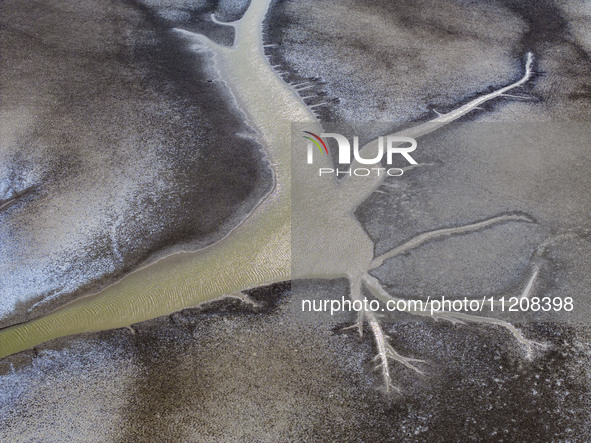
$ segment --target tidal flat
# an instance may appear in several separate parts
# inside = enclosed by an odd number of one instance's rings
[[[247,291],[255,305],[224,299],[123,328],[60,338],[0,360],[0,436],[7,441],[70,440],[137,441],[353,441],[368,440],[455,441],[459,439],[519,441],[586,441],[590,439],[590,266],[588,178],[591,46],[586,24],[591,12],[575,2],[347,1],[272,1],[264,23],[263,48],[274,70],[287,83],[300,86],[299,96],[325,126],[351,125],[365,142],[379,135],[387,121],[393,131],[422,123],[522,77],[525,53],[533,52],[535,76],[513,96],[492,100],[454,124],[421,140],[420,160],[429,166],[409,172],[404,181],[388,180],[359,206],[354,215],[374,243],[376,257],[428,231],[460,226],[503,214],[527,214],[532,223],[499,225],[467,234],[439,238],[388,261],[371,273],[389,292],[412,299],[433,294],[479,296],[520,292],[535,266],[541,267],[535,293],[577,297],[577,313],[566,320],[529,319],[517,325],[528,338],[550,345],[528,360],[510,333],[498,326],[426,321],[402,314],[380,320],[392,346],[406,356],[423,360],[422,376],[393,361],[390,376],[401,393],[387,393],[371,359],[377,351],[367,324],[362,337],[345,328],[356,320],[350,313],[305,315],[300,308],[302,298],[339,298],[350,291],[344,279],[285,282]],[[174,252],[211,246],[243,222],[273,188],[273,176],[260,141],[228,85],[219,81],[210,53],[195,50],[174,28],[205,35],[220,45],[231,45],[236,30],[219,22],[240,18],[250,2],[147,1],[72,3],[3,2],[0,8],[2,126],[0,130],[0,320],[5,327],[40,317],[120,279],[130,271]],[[540,245],[556,235],[562,239],[540,252]]]
[[[142,3],[100,4],[3,2],[2,7],[2,114],[1,189],[3,201],[19,197],[0,212],[1,225],[0,326],[6,326],[39,317],[82,295],[92,293],[144,263],[181,249],[198,249],[218,240],[234,228],[270,189],[272,177],[257,143],[248,138],[235,135],[251,133],[240,111],[232,107],[227,89],[212,80],[215,74],[207,64],[207,57],[196,54],[172,34],[170,23]]]
[[[310,281],[293,295],[288,284],[265,287],[249,294],[260,305],[255,308],[228,300],[137,325],[132,330],[122,329],[58,340],[2,362],[1,435],[4,440],[22,441],[55,440],[147,441],[344,441],[405,439],[416,441],[457,441],[457,437],[476,440],[545,441],[556,439],[583,441],[589,439],[588,414],[590,403],[588,386],[591,349],[589,328],[574,328],[561,324],[529,324],[524,329],[529,336],[551,342],[553,349],[532,362],[525,362],[520,350],[508,344],[507,334],[495,328],[469,325],[455,328],[440,322],[420,322],[407,318],[386,319],[385,328],[399,351],[428,360],[421,377],[401,366],[393,365],[393,378],[404,387],[404,394],[387,398],[380,388],[381,379],[372,369],[373,344],[342,328],[350,324],[350,315],[301,314],[301,298],[328,299],[339,298],[348,287],[345,281],[332,282]]]

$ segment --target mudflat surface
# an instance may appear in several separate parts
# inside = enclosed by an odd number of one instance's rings
[[[412,125],[521,77],[526,51],[534,52],[536,77],[515,93],[523,99],[501,98],[423,140],[416,157],[432,166],[411,171],[401,180],[390,179],[355,212],[381,254],[425,231],[471,223],[501,213],[527,213],[536,223],[501,224],[465,235],[440,238],[393,259],[373,272],[390,292],[406,297],[519,294],[536,264],[540,266],[536,295],[577,296],[574,316],[551,321],[528,318],[518,325],[527,337],[550,346],[529,360],[510,332],[497,326],[425,321],[401,314],[380,319],[393,347],[403,355],[425,360],[422,376],[393,362],[392,379],[402,392],[386,394],[372,359],[376,350],[368,328],[361,339],[353,330],[342,331],[355,320],[351,314],[301,313],[302,299],[339,299],[349,293],[346,281],[306,281],[263,288],[250,292],[258,307],[228,299],[124,329],[53,341],[0,361],[0,435],[2,440],[209,441],[587,441],[591,439],[589,288],[590,251],[588,187],[591,41],[587,25],[591,10],[575,2],[347,1],[275,1],[266,22],[267,53],[289,82],[312,80],[314,87],[301,92],[322,120],[349,122],[366,138],[378,135],[371,121],[392,121],[392,127]],[[79,288],[111,279],[150,256],[180,245],[202,245],[222,235],[268,190],[269,178],[255,142],[232,134],[248,131],[222,86],[211,79],[207,57],[191,53],[168,31],[174,26],[202,31],[221,43],[231,41],[231,30],[210,21],[212,11],[220,21],[238,17],[245,6],[242,2],[140,2],[44,5],[20,1],[2,3],[2,117],[1,188],[3,202],[22,192],[22,197],[0,210],[2,300],[4,324],[23,319],[75,297]],[[535,256],[543,240],[563,234],[565,238]],[[534,154],[532,148],[541,136],[548,142]],[[29,312],[32,304],[63,292]]]
[[[1,3],[2,62],[0,66],[2,117],[0,164],[0,202],[10,202],[0,210],[0,326],[32,319],[113,280],[147,260],[176,249],[202,247],[222,237],[240,221],[271,187],[271,174],[262,159],[259,145],[246,137],[252,133],[226,91],[215,79],[206,55],[195,54],[171,29],[187,14],[208,17],[217,9],[212,5],[185,6],[180,17],[172,13],[177,8],[131,2],[6,2]]]
[[[55,342],[3,361],[2,438],[22,441],[83,439],[115,441],[329,441],[392,440],[435,441],[496,440],[514,441],[585,440],[589,439],[589,328],[573,328],[558,324],[528,324],[523,329],[529,337],[551,343],[552,349],[528,362],[508,332],[494,327],[468,325],[460,326],[401,318],[384,320],[384,327],[396,349],[405,355],[425,359],[423,377],[399,365],[393,365],[393,379],[403,393],[387,396],[371,360],[375,352],[369,329],[362,340],[353,331],[343,332],[340,327],[350,325],[350,316],[301,312],[301,299],[337,299],[347,292],[346,282],[309,282],[293,294],[287,284],[262,289],[250,294],[261,306],[253,309],[232,301],[221,302],[196,310],[189,310],[134,327],[134,332],[125,329]]]

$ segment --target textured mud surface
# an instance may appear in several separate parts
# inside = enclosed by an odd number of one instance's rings
[[[5,2],[1,3],[2,62],[0,66],[2,112],[0,172],[0,325],[4,326],[35,317],[117,277],[155,254],[161,254],[179,245],[194,247],[211,243],[232,229],[271,187],[271,177],[256,143],[235,133],[249,134],[241,114],[234,109],[226,90],[214,81],[205,57],[191,52],[169,29],[175,24],[160,17],[164,12],[131,2],[110,2],[83,4],[76,2]],[[204,4],[198,12],[208,16],[215,9]]]
[[[135,331],[119,330],[62,341],[4,360],[2,397],[3,441],[18,436],[19,440],[84,438],[120,441],[338,441],[383,440],[454,441],[470,439],[519,441],[588,440],[591,399],[587,385],[590,359],[589,328],[571,328],[547,324],[527,325],[525,329],[529,336],[552,343],[553,349],[532,362],[526,363],[507,332],[493,327],[471,326],[452,327],[441,323],[419,323],[401,318],[384,323],[398,351],[427,360],[424,377],[396,365],[393,376],[403,389],[403,395],[386,396],[381,387],[381,378],[372,371],[373,344],[368,332],[362,341],[352,332],[339,331],[351,321],[346,315],[301,314],[301,298],[327,299],[340,297],[347,289],[345,282],[310,282],[291,295],[288,286],[266,287],[251,294],[261,307],[247,308],[233,301],[221,302],[133,327]]]
[[[348,294],[347,283],[308,281],[274,286],[251,292],[258,308],[224,300],[124,329],[57,340],[0,361],[0,441],[23,441],[79,439],[113,441],[401,441],[589,441],[591,437],[591,371],[589,202],[585,190],[589,188],[587,138],[591,98],[589,8],[576,2],[352,1],[276,1],[267,22],[268,55],[290,82],[312,79],[313,87],[301,92],[323,120],[409,122],[426,119],[521,76],[525,51],[535,52],[536,79],[516,93],[524,100],[500,99],[467,116],[473,123],[452,126],[422,141],[421,161],[434,166],[414,171],[403,180],[390,180],[355,213],[381,253],[427,230],[464,224],[506,212],[528,213],[536,223],[504,225],[428,243],[388,262],[374,272],[391,292],[414,299],[429,295],[480,296],[520,290],[530,273],[532,255],[544,238],[567,231],[572,235],[546,252],[536,290],[545,295],[576,295],[579,305],[571,321],[521,323],[527,337],[552,345],[529,362],[510,333],[500,327],[424,321],[402,315],[381,320],[393,346],[403,355],[423,359],[424,377],[393,363],[392,379],[403,393],[386,395],[379,374],[373,371],[374,344],[367,329],[363,338],[342,329],[355,319],[348,314],[301,313],[301,299],[337,299]],[[232,134],[248,131],[222,86],[211,79],[207,56],[191,53],[167,31],[174,26],[197,30],[222,43],[230,43],[233,30],[211,22],[239,17],[245,2],[105,2],[94,4],[7,2],[0,3],[2,111],[0,162],[0,317],[5,325],[33,316],[76,296],[78,289],[106,282],[147,258],[179,245],[203,245],[226,233],[268,189],[269,179],[256,143]],[[498,132],[498,121],[523,122],[575,121],[579,124],[542,124],[521,143],[511,143],[517,127]],[[548,140],[537,156],[516,148],[546,134]],[[488,133],[488,141],[475,149],[471,135]],[[568,136],[570,151],[557,153],[561,138]],[[359,126],[361,136],[374,136],[375,129]]]
[[[504,84],[521,75],[523,55],[532,50],[538,59],[537,70],[542,73],[529,93],[530,101],[514,103],[493,103],[495,113],[489,113],[490,107],[471,115],[471,119],[506,121],[587,120],[589,112],[589,36],[584,24],[591,13],[585,6],[570,2],[498,0],[493,2],[433,1],[379,1],[365,2],[324,0],[320,1],[278,1],[268,20],[267,32],[270,42],[278,46],[267,49],[274,63],[282,65],[293,81],[312,79],[318,84],[316,88],[305,91],[311,105],[326,103],[316,109],[325,121],[372,122],[406,122],[433,117],[433,110],[444,112],[475,95]]]

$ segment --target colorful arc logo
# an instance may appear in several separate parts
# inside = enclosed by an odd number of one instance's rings
[[[307,131],[303,131],[303,132],[312,136],[313,138],[306,136],[302,137],[312,142],[319,148],[320,152],[325,152],[324,153],[328,154],[328,150],[326,145],[322,139],[317,135],[311,132]],[[325,150],[323,151],[322,146]]]

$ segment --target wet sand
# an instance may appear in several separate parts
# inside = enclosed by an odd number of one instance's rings
[[[272,176],[254,140],[234,135],[251,133],[240,112],[233,107],[227,90],[216,81],[207,56],[194,53],[170,30],[177,22],[163,19],[160,13],[129,1],[107,7],[70,3],[35,5],[18,2],[2,3],[3,39],[1,71],[3,114],[0,178],[0,200],[21,197],[0,211],[0,261],[0,327],[35,318],[113,282],[141,264],[180,249],[196,249],[216,241],[233,229],[271,188]],[[203,7],[191,13],[208,18],[215,8]]]
[[[300,298],[339,298],[348,291],[344,282],[300,282],[292,293],[286,285],[274,285],[251,293],[263,306],[257,310],[229,300],[122,329],[56,340],[2,361],[2,405],[3,439],[81,438],[121,441],[153,439],[206,441],[225,440],[286,440],[343,441],[374,440],[454,441],[460,439],[537,441],[590,439],[590,342],[588,321],[552,324],[531,322],[520,325],[528,337],[552,344],[551,350],[528,362],[509,333],[494,327],[416,321],[402,316],[384,319],[384,327],[397,351],[426,361],[424,378],[398,365],[392,365],[394,382],[403,388],[402,396],[385,396],[379,375],[371,370],[375,350],[368,330],[363,339],[339,329],[352,323],[351,316],[302,315]],[[525,49],[535,51],[537,78],[521,92],[528,100],[495,102],[466,118],[475,122],[588,120],[589,56],[585,45],[584,12],[562,3],[501,2],[469,5],[496,26],[460,21],[456,2],[406,4],[393,12],[385,2],[370,2],[355,14],[338,14],[348,3],[335,1],[330,15],[366,43],[357,47],[342,39],[338,25],[328,26],[321,20],[326,2],[279,2],[268,22],[268,42],[281,44],[271,57],[296,80],[322,76],[327,94],[332,101],[320,116],[363,121],[363,116],[398,121],[427,119],[432,107],[443,112],[496,85],[518,78]],[[557,230],[574,228],[577,236],[550,251],[539,289],[552,294],[577,293],[588,306],[589,239],[584,169],[572,169],[589,161],[583,146],[563,163],[549,152],[530,166],[544,165],[561,173],[559,181],[526,180],[500,156],[495,159],[508,174],[492,200],[488,191],[496,178],[467,143],[458,150],[449,149],[468,135],[459,124],[426,140],[422,152],[431,160],[446,161],[440,167],[414,175],[408,182],[390,182],[358,209],[357,215],[381,253],[432,227],[451,226],[490,216],[495,211],[515,210],[515,200],[502,199],[514,178],[523,209],[537,209],[537,226],[500,226],[475,234],[434,242],[384,265],[377,275],[392,289],[414,297],[436,291],[467,294],[515,289],[527,277],[528,259],[540,240]],[[386,65],[385,49],[374,52],[373,26],[359,26],[359,16],[379,17],[393,33],[410,34],[420,57],[408,53],[404,63]],[[384,66],[389,75],[374,76],[367,68],[368,58]],[[444,39],[437,54],[429,51],[433,39]],[[418,75],[406,75],[414,70],[411,60],[422,60]],[[471,172],[454,181],[459,165]],[[319,42],[321,50],[306,47],[311,39]],[[517,164],[527,166],[530,159],[522,156]]]
[[[167,441],[344,441],[404,439],[415,441],[495,440],[526,441],[572,440],[587,441],[591,436],[588,424],[591,401],[587,384],[590,360],[589,329],[547,324],[527,325],[523,329],[530,337],[552,343],[553,349],[532,362],[525,362],[519,349],[511,346],[510,334],[497,328],[469,325],[453,327],[446,323],[418,322],[409,318],[386,319],[385,328],[396,348],[407,355],[428,360],[423,377],[399,365],[393,365],[393,377],[404,389],[401,395],[385,396],[379,374],[372,371],[374,350],[368,329],[363,340],[352,331],[344,332],[339,329],[351,323],[349,315],[301,314],[301,298],[338,299],[347,288],[346,282],[310,281],[295,294],[284,284],[250,292],[261,307],[253,309],[228,300],[134,326],[134,331],[123,329],[61,340],[3,361],[1,412],[4,426],[0,434],[4,439],[88,439],[110,441],[162,440]],[[10,360],[14,365],[14,374],[7,365]]]

